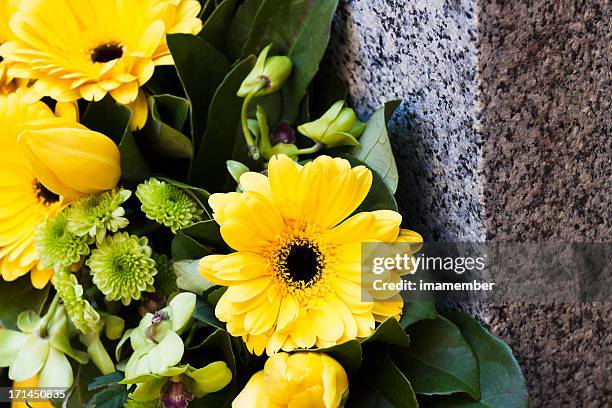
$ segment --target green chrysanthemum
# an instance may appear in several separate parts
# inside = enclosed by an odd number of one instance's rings
[[[179,188],[169,183],[152,178],[137,187],[136,195],[142,204],[141,209],[148,218],[170,228],[175,235],[181,229],[187,227],[200,220],[203,212],[198,206],[196,202],[183,191]]]
[[[96,329],[100,316],[87,300],[83,299],[83,289],[74,274],[70,273],[69,269],[65,268],[58,268],[55,272],[55,287],[65,306],[65,309],[74,326],[84,334]]]
[[[80,261],[82,256],[89,254],[88,237],[80,237],[69,231],[67,217],[63,211],[56,216],[49,219],[38,228],[35,240],[35,245],[40,261],[40,267],[50,269],[59,268],[71,265]]]
[[[146,237],[131,236],[124,232],[115,234],[97,245],[97,249],[93,250],[91,256],[86,263],[90,268],[94,283],[106,296],[107,300],[121,300],[124,305],[128,305],[132,299],[140,299],[142,291],[153,292],[154,277],[157,273],[155,262],[151,257],[152,250]]]
[[[92,237],[96,237],[97,242],[101,242],[105,239],[107,232],[116,232],[120,229],[126,227],[129,223],[128,219],[124,217],[125,211],[121,206],[131,195],[131,191],[122,189],[90,195],[82,198],[71,205],[67,211],[68,227],[72,232],[79,236],[83,236],[88,235]]]
[[[178,287],[176,281],[177,278],[173,268],[173,263],[166,255],[158,254],[154,254],[153,258],[155,261],[158,273],[155,277],[155,284],[156,291],[165,296],[169,296],[178,291]]]

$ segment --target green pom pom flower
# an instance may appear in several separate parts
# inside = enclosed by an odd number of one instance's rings
[[[97,242],[101,242],[106,238],[107,232],[116,232],[120,229],[126,227],[129,223],[128,219],[124,217],[125,211],[121,205],[131,197],[131,191],[123,189],[119,189],[91,195],[82,198],[71,205],[67,211],[68,223],[68,228],[75,234],[79,236],[87,236],[96,237]]]
[[[158,273],[155,277],[154,285],[157,292],[167,297],[179,291],[176,281],[177,278],[173,268],[173,263],[166,255],[158,254],[153,254],[153,258],[155,261]]]
[[[64,304],[67,313],[74,326],[84,334],[96,329],[100,318],[100,316],[87,300],[83,299],[83,287],[79,284],[75,275],[71,273],[67,268],[58,268],[55,272],[55,287]]]
[[[169,183],[152,178],[137,187],[136,195],[142,204],[141,209],[148,218],[171,229],[175,234],[181,229],[187,227],[200,220],[203,212],[198,206],[196,202],[181,189]]]
[[[40,260],[40,264],[42,268],[51,269],[66,267],[76,263],[80,261],[82,256],[88,255],[90,251],[88,244],[89,237],[80,237],[69,231],[67,217],[63,211],[56,216],[49,219],[38,228],[35,240],[35,247]]]
[[[157,273],[155,262],[151,257],[152,250],[146,237],[131,236],[124,232],[106,238],[103,242],[97,244],[97,249],[93,250],[91,256],[86,263],[90,268],[94,283],[106,297],[108,301],[121,300],[124,305],[128,305],[132,299],[139,300],[143,291],[153,292],[154,277]]]

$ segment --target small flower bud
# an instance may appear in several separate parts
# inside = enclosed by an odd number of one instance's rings
[[[344,106],[344,101],[338,101],[320,118],[314,121],[300,125],[297,129],[300,133],[316,142],[321,143],[329,147],[333,147],[345,145],[359,145],[358,138],[365,129],[365,124],[358,121],[355,112],[351,109]]]
[[[260,54],[253,69],[245,79],[237,93],[238,97],[245,97],[250,94],[253,96],[260,96],[269,94],[278,90],[285,82],[291,73],[293,65],[289,57],[283,56],[274,56],[267,58],[272,45],[268,45]]]
[[[281,121],[276,127],[273,131],[270,136],[270,141],[273,146],[280,143],[289,144],[293,144],[296,142],[295,131],[289,124],[287,121]]]

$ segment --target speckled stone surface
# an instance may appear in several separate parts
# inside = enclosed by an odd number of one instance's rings
[[[612,109],[611,105],[612,7],[610,0],[571,1],[567,0],[502,1],[485,0],[344,0],[334,22],[331,61],[339,67],[349,88],[351,101],[363,119],[385,101],[396,98],[404,100],[392,123],[391,134],[400,173],[400,183],[397,196],[407,226],[422,232],[427,240],[468,241],[497,240],[612,241]],[[490,307],[485,316],[493,331],[509,343],[523,366],[533,407],[577,406],[612,407],[611,357],[612,335],[612,312],[609,304],[581,305],[574,304],[552,305],[505,304]]]
[[[350,91],[351,102],[364,119],[386,101],[397,98],[403,100],[391,127],[392,139],[401,182],[397,194],[406,225],[420,232],[429,240],[481,241],[486,235],[481,221],[483,210],[480,199],[481,186],[478,174],[481,139],[477,131],[478,113],[474,106],[477,89],[475,13],[471,1],[419,1],[393,0],[383,1],[359,0],[342,2],[335,20],[331,46],[333,62],[340,66]]]

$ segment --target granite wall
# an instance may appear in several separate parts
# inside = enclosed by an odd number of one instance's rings
[[[351,101],[364,119],[386,100],[398,98],[404,101],[392,122],[392,138],[400,173],[398,198],[406,225],[423,233],[427,240],[464,241],[502,240],[511,241],[612,241],[612,112],[611,105],[612,6],[609,0],[574,1],[570,0],[494,1],[488,0],[344,0],[335,19],[331,61],[338,65],[349,87]],[[523,367],[534,406],[612,406],[612,335],[611,331],[612,307],[607,303],[551,305],[515,304],[489,305],[485,318],[494,332],[510,344]]]

